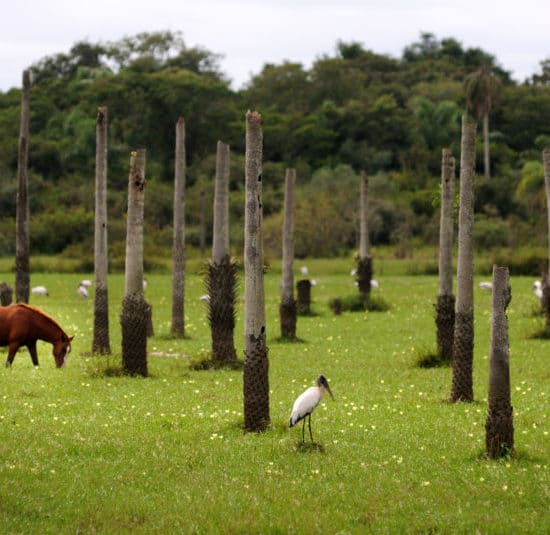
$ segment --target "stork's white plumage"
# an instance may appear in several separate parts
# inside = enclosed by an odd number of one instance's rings
[[[45,286],[36,286],[31,289],[31,293],[34,294],[39,295],[43,295],[47,296],[49,295],[47,290]]]
[[[295,400],[290,418],[289,426],[292,427],[301,420],[303,420],[302,437],[302,442],[305,442],[305,420],[308,416],[308,425],[311,441],[313,442],[311,427],[311,414],[323,398],[326,389],[332,398],[334,399],[333,395],[327,380],[324,375],[319,375],[316,382],[317,386],[314,386],[307,389]]]
[[[77,291],[78,295],[84,299],[88,298],[88,292],[86,287],[79,284],[77,288]]]
[[[305,276],[309,275],[308,274],[308,270],[307,266],[301,266],[300,269],[301,274]]]
[[[87,288],[92,286],[92,284],[91,280],[87,279],[83,279],[85,280],[81,280],[79,284],[81,286],[83,286]]]
[[[542,286],[541,281],[537,280],[533,282],[533,290],[536,297],[540,300],[542,300],[543,294]]]
[[[370,284],[372,289],[377,289],[379,288],[379,284],[378,280],[374,279],[371,279]]]
[[[492,290],[492,283],[489,281],[481,281],[478,286],[479,286],[480,289],[487,290]]]

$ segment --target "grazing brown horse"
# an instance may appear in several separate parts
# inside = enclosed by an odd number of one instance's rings
[[[53,354],[57,367],[63,367],[67,356],[70,351],[73,337],[68,337],[61,327],[50,317],[38,308],[20,303],[0,308],[0,346],[9,346],[8,355],[6,363],[7,367],[11,366],[15,355],[20,346],[27,346],[34,366],[39,365],[36,345],[37,339],[53,344]]]

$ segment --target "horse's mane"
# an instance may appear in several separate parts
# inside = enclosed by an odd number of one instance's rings
[[[67,336],[62,327],[58,324],[59,323],[55,320],[49,315],[39,308],[35,306],[29,304],[23,303],[17,303],[18,305],[37,313],[52,323],[58,328],[59,328],[64,335]]]

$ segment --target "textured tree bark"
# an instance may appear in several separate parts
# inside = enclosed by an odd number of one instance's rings
[[[281,335],[283,338],[296,339],[297,312],[297,305],[294,296],[294,277],[293,273],[294,251],[294,191],[296,176],[296,170],[289,167],[286,171],[285,182],[284,212],[283,233],[282,241],[283,245],[282,254],[282,286],[280,310]]]
[[[489,114],[485,113],[483,117],[483,134],[484,168],[484,174],[485,178],[489,179],[491,175],[490,170],[490,150],[489,127]]]
[[[460,200],[458,246],[457,291],[455,324],[453,345],[451,402],[473,401],[473,357],[474,335],[473,296],[473,183],[475,165],[475,155],[476,123],[469,123],[464,115],[462,121],[461,157],[460,174]]]
[[[125,296],[122,303],[121,323],[122,329],[122,359],[123,369],[126,374],[147,376],[147,320],[148,306],[143,297],[143,228],[145,173],[145,150],[141,148],[138,152],[133,152],[131,157],[128,190],[128,202],[125,274]]]
[[[249,431],[263,431],[270,425],[269,403],[268,360],[266,340],[264,283],[263,278],[262,211],[262,155],[263,151],[262,140],[261,117],[259,113],[249,111],[246,115],[246,141],[245,174],[246,191],[244,257],[245,287],[245,356],[243,376],[244,416],[244,428]]]
[[[29,134],[30,106],[30,77],[29,70],[24,70],[22,78],[22,91],[21,104],[17,175],[16,228],[16,255],[15,264],[16,272],[15,287],[16,301],[28,303],[30,292],[30,266],[29,251],[30,247],[29,228],[28,170]]]
[[[13,294],[13,290],[7,283],[3,282],[1,283],[0,284],[0,305],[3,306],[7,306],[11,304],[12,304]]]
[[[175,146],[175,167],[173,213],[173,267],[172,290],[172,316],[171,335],[176,338],[185,336],[184,311],[185,258],[185,194],[186,162],[185,139],[185,122],[183,117],[179,117],[176,123]]]
[[[211,331],[213,361],[219,364],[231,364],[237,362],[237,356],[234,344],[234,331],[236,315],[235,309],[237,289],[237,267],[230,257],[229,224],[229,189],[230,167],[230,149],[228,145],[218,140],[217,151],[216,170],[213,215],[213,238],[212,259],[208,266],[206,282],[207,291],[210,298],[208,305],[208,315]]]
[[[361,172],[360,200],[360,240],[359,255],[357,263],[357,280],[359,291],[364,298],[368,298],[371,290],[371,282],[373,270],[372,263],[372,259],[369,254],[368,218],[368,178],[365,172]]]
[[[506,309],[511,299],[508,268],[493,266],[493,283],[490,367],[488,405],[488,413],[486,423],[486,447],[487,455],[491,458],[497,458],[512,453],[514,447],[513,410],[511,403],[511,398],[509,364],[509,352],[508,321],[506,315]]]
[[[452,270],[453,234],[453,216],[455,161],[450,149],[443,149],[442,153],[441,174],[441,201],[439,247],[439,291],[436,309],[437,342],[438,354],[442,360],[450,362],[452,358],[455,316],[455,298],[452,291]]]
[[[311,295],[311,282],[307,279],[303,279],[296,282],[297,291],[297,314],[302,315],[306,315],[310,313]]]
[[[543,293],[542,306],[545,314],[546,322],[546,330],[550,331],[550,148],[545,148],[543,151],[543,159],[545,182],[545,187],[547,203],[548,239],[548,268],[542,282],[543,284]]]
[[[94,237],[94,260],[95,282],[94,305],[94,321],[92,353],[110,354],[108,293],[108,285],[107,281],[108,269],[107,213],[107,159],[108,155],[107,134],[108,117],[106,107],[99,107],[97,111],[96,124],[96,149],[95,172],[95,214]]]

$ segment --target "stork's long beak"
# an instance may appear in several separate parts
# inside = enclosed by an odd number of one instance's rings
[[[328,386],[328,382],[326,388],[326,389],[330,395],[333,400],[335,399],[333,394],[330,388],[330,386]]]

